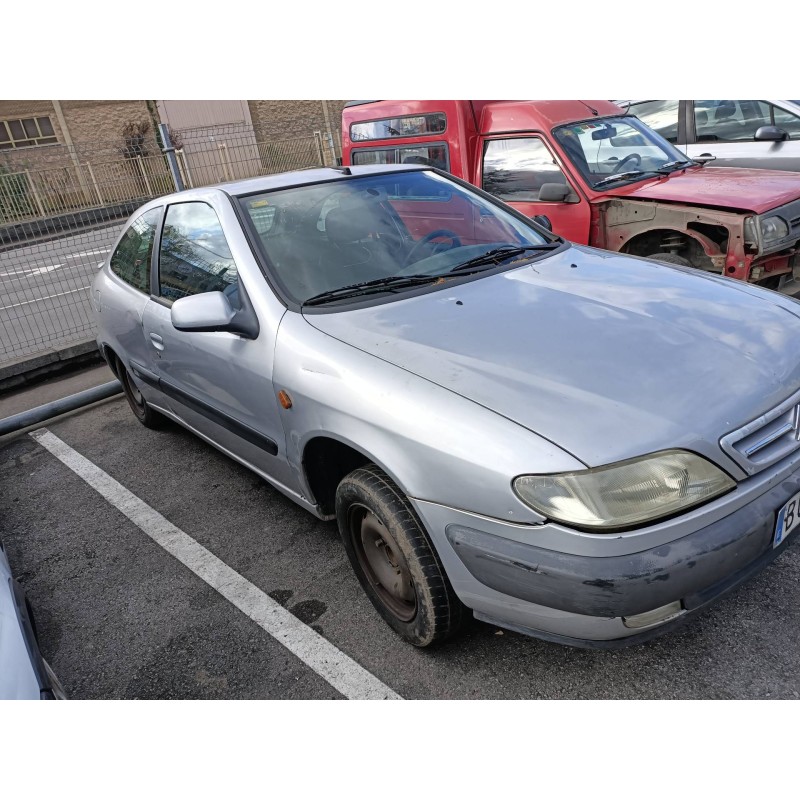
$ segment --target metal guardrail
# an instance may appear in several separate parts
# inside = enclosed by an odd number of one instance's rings
[[[99,265],[105,260],[128,214],[147,200],[177,190],[167,157],[152,141],[133,150],[102,144],[92,148],[82,144],[81,149],[50,146],[34,149],[28,166],[0,162],[0,364],[39,353],[44,350],[66,346],[94,335],[88,288]],[[179,178],[186,188],[335,163],[337,144],[321,134],[259,142],[252,127],[241,125],[182,130],[174,143]]]

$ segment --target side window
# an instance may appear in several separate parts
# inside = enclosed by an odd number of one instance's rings
[[[496,139],[486,142],[483,161],[483,189],[499,199],[506,201],[538,201],[541,187],[548,183],[568,184],[566,178],[543,141],[537,137],[500,140]]]
[[[159,293],[164,298],[174,300],[190,295],[212,291],[223,291],[236,307],[238,298],[238,279],[237,270],[218,218],[211,206],[201,202],[189,202],[172,205],[168,207],[163,229],[159,259]]]
[[[695,100],[694,105],[694,113],[697,142],[726,142],[753,141],[755,133],[759,127],[772,124],[769,105],[763,101],[749,100]]]
[[[444,144],[429,145],[413,145],[402,147],[359,149],[353,149],[351,157],[354,165],[380,164],[423,164],[449,171],[449,158],[448,147]]]
[[[796,115],[775,106],[772,107],[774,118],[774,125],[788,133],[792,140],[800,139],[800,118]]]
[[[110,268],[115,274],[128,284],[149,295],[150,291],[150,264],[155,232],[162,212],[161,207],[149,211],[135,219],[125,232],[122,239],[112,255],[110,261]]]
[[[673,144],[677,142],[679,121],[679,100],[657,100],[631,105],[631,112],[649,127]]]

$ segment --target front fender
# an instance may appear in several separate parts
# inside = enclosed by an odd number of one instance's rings
[[[516,497],[510,483],[518,474],[568,471],[584,468],[583,464],[550,442],[494,412],[451,391],[331,337],[308,324],[299,313],[287,312],[279,329],[275,356],[274,389],[288,391],[293,404],[283,417],[286,434],[287,457],[301,484],[308,489],[301,462],[306,443],[318,436],[327,436],[350,446],[384,469],[408,496],[492,517],[524,523],[540,523],[544,519]]]

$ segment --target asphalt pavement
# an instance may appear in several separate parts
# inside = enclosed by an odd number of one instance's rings
[[[109,226],[97,227],[77,234],[0,252],[0,362],[34,353],[46,347],[59,347],[92,335],[94,328],[90,305],[89,288],[97,269],[106,257],[123,224],[122,220]]]
[[[377,616],[349,567],[334,524],[316,520],[244,468],[175,424],[157,432],[143,428],[134,418],[123,397],[118,397],[50,422],[48,431],[184,534],[257,594],[289,611],[311,638],[350,659],[403,698],[797,698],[800,691],[800,639],[794,634],[800,625],[800,548],[792,548],[754,580],[678,630],[643,645],[612,652],[579,650],[536,640],[475,621],[461,636],[432,649],[418,650],[402,642]],[[340,698],[344,696],[311,665],[314,660],[249,617],[222,586],[216,588],[154,540],[147,532],[26,432],[0,440],[0,517],[11,566],[22,580],[36,612],[43,652],[73,698]],[[81,384],[107,380],[100,369]]]

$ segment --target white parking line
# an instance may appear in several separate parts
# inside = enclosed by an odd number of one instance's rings
[[[28,301],[24,301],[6,306],[0,307],[0,311],[16,307],[34,303],[49,299],[87,290],[90,288],[88,287],[82,287],[80,288],[38,298]]]
[[[398,694],[292,614],[260,589],[240,575],[209,551],[98,467],[45,428],[29,433],[34,439],[80,477],[159,545],[239,609],[348,699],[403,699]]]

